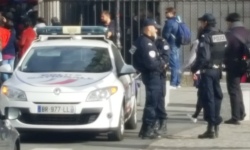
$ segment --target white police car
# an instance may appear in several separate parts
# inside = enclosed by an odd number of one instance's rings
[[[9,65],[4,65],[0,67],[0,72],[5,72],[12,73],[11,78],[4,83],[1,88],[1,97],[0,106],[1,110],[10,112],[17,119],[10,121],[20,132],[29,131],[40,131],[44,130],[63,131],[88,131],[107,132],[109,140],[122,140],[124,135],[124,128],[135,129],[137,124],[136,109],[136,87],[135,83],[136,71],[132,66],[126,64],[116,46],[110,41],[105,39],[106,28],[96,26],[92,27],[85,26],[83,27],[70,26],[68,27],[45,27],[37,29],[40,39],[34,42],[17,65],[16,69],[12,72]]]

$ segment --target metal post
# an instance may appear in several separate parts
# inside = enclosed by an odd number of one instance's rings
[[[121,37],[120,30],[120,0],[116,0],[116,43],[117,47],[121,50],[121,46],[120,37]]]

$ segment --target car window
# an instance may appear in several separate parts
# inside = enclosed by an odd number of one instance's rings
[[[59,46],[55,47],[39,47],[31,49],[21,65],[20,71],[27,72],[85,72],[89,73],[102,72],[107,72],[112,70],[112,66],[110,56],[107,48],[93,47],[66,46]]]
[[[116,69],[117,67],[117,72],[120,72],[125,63],[120,52],[117,48],[116,46],[112,45],[112,51],[114,55],[115,63]]]

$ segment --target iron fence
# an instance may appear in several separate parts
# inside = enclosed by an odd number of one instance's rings
[[[125,59],[127,63],[131,63],[131,56],[128,51],[131,46],[133,42],[140,34],[141,25],[144,18],[149,17],[153,18],[159,23],[163,26],[165,21],[165,7],[175,7],[177,11],[177,14],[181,16],[182,20],[191,28],[192,34],[192,40],[196,39],[198,24],[197,17],[202,16],[205,12],[212,13],[216,17],[217,23],[217,27],[224,31],[228,28],[227,27],[225,20],[226,15],[231,12],[236,12],[240,14],[244,23],[246,27],[250,27],[250,0],[120,0],[120,22],[121,32],[122,54]],[[39,14],[44,17],[49,21],[50,17],[54,14],[56,14],[64,25],[100,25],[100,14],[103,10],[107,10],[111,12],[113,20],[114,18],[115,20],[116,8],[117,3],[113,0],[44,0],[39,3]],[[190,46],[186,46],[182,48],[181,54],[182,62],[184,62],[188,58]],[[57,5],[56,9],[53,5]]]

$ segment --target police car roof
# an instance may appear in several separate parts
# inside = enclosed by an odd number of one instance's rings
[[[75,40],[69,40],[65,39],[61,40],[57,39],[59,40],[48,40],[36,42],[33,43],[32,47],[51,46],[82,46],[99,47],[103,47],[108,48],[110,44],[111,43],[106,42],[102,40],[93,40],[89,39]]]

